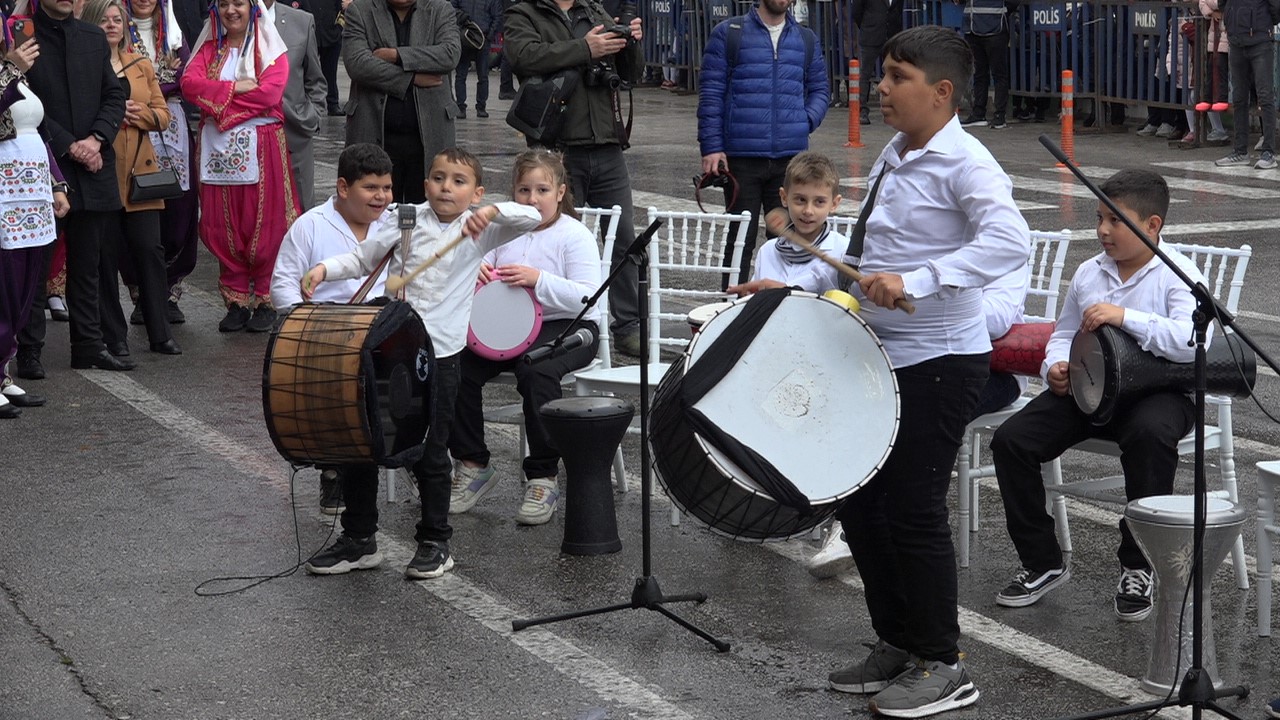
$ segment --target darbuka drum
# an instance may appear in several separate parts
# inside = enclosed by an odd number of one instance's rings
[[[1077,405],[1095,424],[1102,425],[1110,421],[1118,404],[1132,397],[1168,390],[1195,391],[1195,363],[1173,363],[1142,349],[1134,338],[1115,326],[1105,325],[1093,332],[1076,332],[1069,354],[1069,379],[1071,391]],[[1215,337],[1207,352],[1206,378],[1208,391],[1237,397],[1249,394],[1256,380],[1256,356],[1231,333]]]
[[[523,353],[535,342],[542,325],[542,307],[535,298],[532,289],[495,280],[478,287],[473,300],[468,335],[468,347],[477,355],[492,360],[507,360],[517,357]]]
[[[733,304],[731,301],[723,301],[704,305],[693,308],[687,315],[687,321],[690,327],[692,333],[697,333],[701,326],[717,313]]]
[[[708,320],[658,385],[653,402],[650,439],[658,478],[678,508],[723,535],[750,541],[779,540],[803,534],[834,514],[841,501],[875,474],[889,454],[897,432],[899,407],[896,380],[880,341],[859,317],[831,300],[808,294],[774,289],[734,303]]]
[[[434,359],[429,338],[418,314],[404,301],[383,305],[305,304],[289,309],[273,330],[267,346],[263,375],[263,407],[269,434],[281,456],[296,465],[331,465],[374,462],[387,467],[402,467],[418,459],[429,422],[427,410]]]
[[[1006,334],[992,341],[992,351],[990,365],[991,371],[1031,376],[1039,376],[1046,352],[1046,347],[1055,327],[1055,322],[1014,323]]]

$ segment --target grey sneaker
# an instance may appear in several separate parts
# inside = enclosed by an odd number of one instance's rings
[[[492,466],[481,468],[471,468],[459,462],[452,479],[449,514],[457,514],[466,513],[476,505],[478,501],[491,491],[496,484],[498,479]]]
[[[1245,166],[1250,164],[1250,159],[1247,155],[1240,153],[1235,152],[1214,162],[1217,167]]]
[[[641,344],[638,330],[628,333],[615,335],[613,338],[613,346],[619,353],[633,357],[640,357],[641,353]]]
[[[1120,620],[1128,622],[1138,622],[1149,616],[1152,610],[1153,579],[1151,571],[1146,569],[1132,569],[1124,568],[1119,581],[1115,601],[1115,613]]]
[[[836,521],[832,526],[821,549],[811,557],[807,564],[808,573],[817,578],[830,578],[852,569],[854,565],[850,549],[845,538],[840,521]]]
[[[1009,585],[996,595],[997,604],[1006,607],[1025,607],[1033,604],[1051,590],[1066,582],[1070,577],[1069,568],[1065,567],[1041,572],[1033,571],[1025,568],[1021,569]]]
[[[328,575],[345,574],[353,570],[364,570],[376,568],[382,562],[383,556],[378,549],[374,535],[367,538],[354,538],[343,533],[332,546],[318,553],[306,561],[304,568],[309,574]]]
[[[1260,157],[1254,165],[1255,169],[1259,169],[1263,170],[1276,168],[1277,164],[1273,153],[1269,151],[1262,151]]]
[[[829,688],[841,692],[863,694],[877,693],[888,687],[891,681],[911,668],[911,657],[908,652],[890,645],[881,640],[874,644],[865,644],[871,651],[865,660],[829,674]]]
[[[425,579],[438,578],[455,566],[449,550],[448,544],[443,542],[421,541],[418,545],[415,555],[405,570],[405,576],[409,579]]]
[[[1179,134],[1175,127],[1167,123],[1162,123],[1154,134],[1155,137],[1166,138],[1174,138]]]
[[[869,705],[870,711],[890,717],[917,718],[969,706],[978,700],[980,694],[968,676],[962,660],[954,668],[939,661],[918,661],[914,666],[893,680],[891,684],[871,699]]]
[[[557,506],[559,494],[556,477],[531,479],[527,482],[523,501],[515,516],[517,523],[524,525],[539,525],[544,524],[550,520]]]
[[[1225,130],[1214,130],[1209,133],[1206,138],[1206,142],[1217,143],[1226,143],[1230,138],[1229,133]]]

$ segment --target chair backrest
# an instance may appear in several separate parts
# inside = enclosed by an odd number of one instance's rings
[[[842,235],[848,240],[858,220],[857,216],[830,215],[827,220],[827,226],[834,232]]]
[[[751,215],[745,211],[739,214],[661,211],[651,206],[648,210],[648,223],[660,219],[663,223],[648,247],[649,301],[649,356],[652,362],[658,362],[662,345],[683,348],[689,343],[687,316],[689,307],[728,299],[720,289],[725,268],[739,268]],[[665,320],[669,327],[679,327],[677,334],[664,338],[661,328]],[[681,307],[663,306],[664,300],[685,299]],[[732,247],[731,258],[725,259],[725,247]],[[669,321],[679,321],[678,326]]]
[[[576,208],[584,225],[598,238],[602,238],[601,263],[601,281],[607,278],[611,271],[613,251],[616,239],[618,225],[622,209],[618,204],[607,209],[603,208],[581,207]],[[596,368],[611,368],[609,321],[608,292],[604,292],[597,302],[601,318]]]
[[[1031,250],[1028,261],[1031,269],[1031,278],[1024,315],[1027,322],[1048,321],[1056,321],[1059,296],[1062,284],[1062,276],[1071,235],[1068,229],[1056,232],[1031,231]]]
[[[1252,252],[1251,245],[1245,244],[1238,248],[1224,248],[1192,244],[1185,244],[1166,242],[1163,247],[1175,250],[1191,259],[1207,280],[1209,289],[1218,300],[1224,303],[1227,310],[1233,314],[1237,312],[1244,281],[1244,277]]]

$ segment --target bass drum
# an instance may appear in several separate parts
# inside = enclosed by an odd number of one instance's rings
[[[423,441],[429,424],[430,397],[434,360],[431,343],[419,315],[404,301],[384,305],[304,304],[292,307],[277,323],[268,342],[263,372],[263,406],[268,432],[279,453],[292,464],[329,466],[356,463],[375,463],[387,467],[409,466],[421,456]]]
[[[708,319],[658,385],[653,402],[650,439],[658,479],[677,507],[718,533],[744,541],[781,540],[804,534],[833,515],[843,500],[876,474],[892,449],[898,426],[899,411],[897,381],[881,342],[859,317],[835,302],[810,294],[780,290],[766,292],[735,302]]]

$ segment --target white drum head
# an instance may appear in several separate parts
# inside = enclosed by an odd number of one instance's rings
[[[834,302],[806,293],[797,293],[785,298],[761,329],[756,339],[726,376],[694,406],[711,421],[768,460],[813,503],[829,502],[847,496],[876,473],[891,450],[898,426],[897,382],[881,343],[860,318]],[[686,352],[690,364],[694,363],[740,313],[746,298],[719,312],[703,325]],[[765,494],[744,472],[699,436],[699,443],[726,476],[745,487]]]
[[[468,336],[468,347],[479,356],[494,360],[510,359],[522,353],[531,345],[541,329],[542,321],[542,311],[529,288],[509,285],[500,281],[493,281],[479,287],[473,299]]]
[[[1159,495],[1133,500],[1126,506],[1125,516],[1131,520],[1163,525],[1190,526],[1194,523],[1194,495]],[[1206,497],[1206,524],[1211,526],[1233,521],[1236,515],[1244,516],[1243,509],[1227,499],[1215,497]]]

